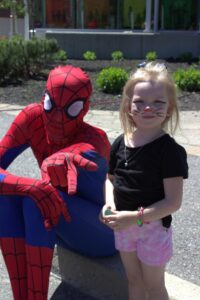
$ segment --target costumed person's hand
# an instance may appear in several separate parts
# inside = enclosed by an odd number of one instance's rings
[[[39,209],[44,219],[44,225],[46,229],[50,229],[58,223],[61,215],[63,215],[66,221],[70,221],[70,216],[67,210],[66,204],[60,196],[58,192],[55,187],[51,186],[47,181],[43,180],[31,179],[33,178],[18,177],[10,174],[6,171],[0,173],[0,194],[5,195],[18,195],[29,196],[35,202]]]
[[[89,171],[96,171],[98,167],[95,163],[85,158],[80,154],[73,153],[57,152],[44,160],[41,168],[42,172],[42,178],[47,181],[50,181],[54,187],[60,187],[64,188],[69,195],[74,195],[77,191],[77,182],[78,172],[77,168],[79,167]]]

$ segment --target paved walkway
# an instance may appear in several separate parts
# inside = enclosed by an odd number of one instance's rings
[[[200,155],[200,111],[180,111],[180,128],[176,131],[175,137],[177,141],[185,146],[190,154],[196,155]],[[93,125],[101,128],[106,131],[108,136],[111,141],[115,139],[121,132],[121,125],[119,119],[119,113],[114,111],[91,110],[85,117],[85,121]],[[8,114],[16,115],[22,108],[22,106],[13,105],[5,104],[0,104],[0,112],[3,111],[10,113]]]
[[[187,148],[189,154],[200,155],[200,111],[186,111],[180,113],[180,127],[177,131],[175,135],[176,140]],[[109,139],[114,140],[121,132],[121,125],[119,119],[119,112],[91,110],[85,119],[87,122],[103,129],[107,132]]]
[[[175,136],[176,140],[184,146],[189,154],[194,155],[200,156],[200,111],[186,111],[180,113],[180,123],[181,131],[180,129],[176,132]],[[109,138],[112,142],[121,132],[121,128],[118,115],[118,112],[92,110],[88,114],[85,119],[85,121],[95,126],[99,127],[103,129],[107,132]],[[200,300],[200,286],[194,284],[181,279],[173,275],[167,274],[166,277],[167,281],[167,285],[172,299],[181,300]],[[6,300],[12,300],[9,281],[7,275],[1,254],[0,256],[0,298]],[[23,108],[19,106],[15,106],[4,104],[0,104],[0,113],[3,113],[4,110],[6,114],[15,115]],[[50,283],[50,291],[49,298],[53,293],[53,292],[60,283],[60,279],[57,275],[52,273]],[[0,120],[1,123],[1,117]]]

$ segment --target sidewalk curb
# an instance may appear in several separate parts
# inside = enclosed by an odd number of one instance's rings
[[[166,273],[165,276],[167,289],[170,296],[174,300],[200,300],[200,286],[198,286],[192,283],[182,279],[178,277],[168,273]]]

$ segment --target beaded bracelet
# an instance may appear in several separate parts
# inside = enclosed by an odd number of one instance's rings
[[[145,208],[142,207],[138,208],[138,210],[137,218],[136,222],[139,227],[143,226],[143,213],[144,209]]]

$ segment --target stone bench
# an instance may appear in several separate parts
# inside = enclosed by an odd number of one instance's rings
[[[62,281],[77,288],[85,294],[93,297],[97,300],[123,300],[128,299],[126,278],[120,258],[118,254],[109,257],[101,258],[90,258],[76,253],[72,251],[57,247],[57,254],[54,258],[58,261],[53,263],[53,271],[60,274]],[[63,298],[56,297],[56,291],[52,299],[65,299]]]

